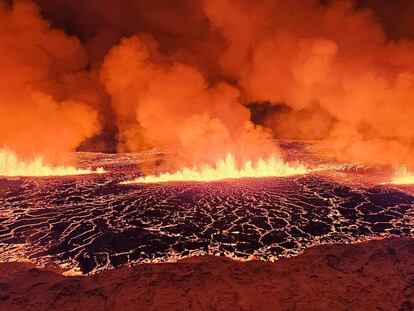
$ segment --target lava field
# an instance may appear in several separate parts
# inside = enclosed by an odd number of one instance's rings
[[[370,183],[352,182],[352,171],[330,172],[319,172],[307,175],[283,178],[241,179],[205,183],[199,182],[188,182],[157,184],[136,184],[124,185],[120,182],[139,176],[139,161],[131,155],[119,154],[77,154],[79,164],[92,163],[105,166],[109,173],[100,175],[36,178],[0,178],[0,261],[28,260],[37,264],[61,267],[71,273],[89,274],[117,267],[149,262],[174,261],[184,257],[196,255],[221,255],[244,260],[253,258],[271,261],[300,254],[305,249],[315,244],[330,243],[348,243],[392,236],[414,237],[414,194],[397,187]]]

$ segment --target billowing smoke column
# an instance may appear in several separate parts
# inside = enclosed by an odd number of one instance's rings
[[[239,159],[265,157],[274,151],[270,136],[278,138],[315,139],[331,148],[333,155],[341,159],[369,164],[406,165],[414,168],[414,127],[412,123],[414,112],[414,45],[410,38],[410,27],[413,6],[408,1],[400,1],[398,5],[382,0],[330,0],[190,0],[120,1],[110,0],[58,1],[36,0],[44,17],[73,36],[50,27],[30,1],[15,1],[9,7],[4,0],[1,11],[0,56],[1,69],[0,102],[1,121],[0,144],[6,144],[23,154],[39,153],[49,155],[77,148],[86,139],[98,133],[100,128],[116,127],[118,132],[115,143],[119,151],[136,151],[153,147],[169,147],[181,161],[193,164],[213,162],[232,151]],[[247,104],[254,110],[265,102],[268,108],[259,121],[265,128],[252,123]],[[399,7],[408,2],[406,9]],[[394,10],[399,16],[390,15]]]
[[[87,61],[84,49],[78,39],[66,35],[63,31],[51,29],[48,23],[41,18],[36,7],[31,2],[23,1],[17,1],[13,6],[9,6],[1,0],[0,7],[0,147],[7,146],[15,150],[20,156],[31,157],[38,155],[53,160],[63,152],[75,149],[84,139],[93,136],[99,129],[98,114],[88,103],[88,96],[94,98],[88,80],[88,73],[81,71]],[[83,93],[84,88],[88,90]]]
[[[388,40],[370,11],[355,11],[352,1],[334,1],[328,6],[321,5],[319,1],[227,0],[204,0],[204,8],[212,23],[226,40],[226,46],[218,61],[224,74],[236,80],[249,101],[266,101],[285,104],[289,109],[267,116],[265,123],[283,135],[299,138],[321,138],[333,148],[336,155],[346,159],[377,164],[402,162],[412,164],[414,129],[412,122],[414,115],[414,46],[412,42],[402,40],[398,42]]]
[[[238,101],[240,95],[238,89],[225,83],[209,86],[200,72],[192,66],[170,61],[165,55],[159,54],[157,50],[151,49],[151,44],[146,45],[138,36],[122,40],[119,46],[113,48],[106,57],[102,67],[101,79],[112,98],[112,102],[119,124],[120,147],[133,151],[150,145],[166,146],[181,158],[194,164],[215,162],[231,152],[239,156],[239,160],[256,159],[270,154],[273,150],[270,133],[251,123],[249,110]]]

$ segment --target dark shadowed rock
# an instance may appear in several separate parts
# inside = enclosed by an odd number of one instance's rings
[[[300,311],[315,310],[393,310],[406,311],[413,310],[414,302],[414,239],[390,239],[350,245],[328,245],[313,247],[300,256],[271,263],[259,261],[252,261],[243,263],[220,257],[194,257],[170,264],[147,264],[107,271],[89,276],[66,277],[50,271],[35,269],[28,263],[6,263],[0,265],[0,310],[95,310],[256,310],[296,310]]]

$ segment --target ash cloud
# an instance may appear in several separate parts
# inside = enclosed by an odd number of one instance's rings
[[[414,164],[412,158],[414,131],[412,126],[414,90],[413,78],[414,44],[405,38],[398,41],[389,40],[371,10],[357,9],[354,1],[332,1],[324,6],[317,1],[294,1],[204,0],[203,5],[211,22],[221,33],[226,41],[226,46],[218,61],[224,74],[235,80],[246,95],[247,101],[282,103],[289,107],[289,111],[266,116],[265,124],[286,135],[290,134],[296,138],[318,138],[333,148],[334,155],[344,160],[375,164],[396,164],[402,163]]]
[[[19,155],[30,157],[34,155],[42,155],[52,160],[59,156],[62,152],[73,150],[84,140],[98,132],[100,127],[98,114],[91,104],[99,105],[99,99],[90,82],[90,73],[82,70],[87,62],[86,54],[82,45],[77,38],[68,36],[61,30],[52,29],[46,21],[39,15],[38,8],[32,3],[28,1],[16,1],[12,6],[3,1],[0,4],[0,112],[0,146],[5,145],[15,150]]]
[[[154,147],[167,147],[175,152],[180,161],[191,163],[211,162],[231,150],[241,158],[265,156],[274,150],[271,138],[318,140],[320,144],[329,145],[333,156],[345,160],[369,164],[414,165],[413,148],[414,128],[411,123],[414,116],[414,49],[411,17],[414,9],[410,1],[362,0],[358,1],[276,0],[194,0],[118,1],[109,0],[61,1],[36,0],[42,18],[33,2],[16,0],[11,4],[2,3],[2,16],[16,16],[0,19],[4,29],[0,37],[11,41],[0,54],[5,82],[0,89],[2,115],[15,114],[16,124],[4,123],[0,143],[8,143],[22,153],[38,152],[47,154],[79,148],[103,149],[113,139],[118,151],[136,151]],[[65,139],[55,139],[54,147],[50,148],[48,133],[60,132],[65,133]],[[34,126],[24,126],[28,115],[32,116]],[[267,103],[266,110],[256,103]]]
[[[137,36],[122,39],[119,45],[111,49],[105,59],[101,69],[101,79],[112,99],[112,104],[117,116],[119,132],[119,147],[121,151],[128,150],[136,151],[151,146],[166,146],[176,154],[181,161],[197,164],[214,162],[231,152],[238,155],[239,160],[251,158],[256,159],[262,156],[269,156],[273,149],[270,132],[259,126],[255,126],[250,120],[250,111],[239,100],[240,94],[238,89],[225,83],[210,85],[199,70],[187,64],[175,62],[165,55],[160,54],[154,42],[146,42]]]

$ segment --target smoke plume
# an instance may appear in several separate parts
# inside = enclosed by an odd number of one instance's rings
[[[23,155],[41,154],[52,157],[64,151],[93,148],[100,150],[113,141],[119,151],[137,151],[155,147],[168,147],[180,161],[194,164],[214,161],[228,152],[234,152],[238,159],[264,157],[275,151],[272,138],[315,140],[331,149],[332,155],[342,160],[368,164],[414,166],[414,128],[411,123],[414,116],[414,48],[411,16],[414,8],[410,1],[362,0],[133,0],[94,0],[30,1],[0,1],[0,62],[1,66],[0,105],[1,128],[0,144],[7,144]]]
[[[194,67],[169,60],[166,56],[159,53],[153,41],[146,44],[138,36],[122,39],[121,44],[113,48],[105,58],[101,72],[101,79],[112,98],[112,102],[118,121],[120,150],[131,150],[135,151],[153,146],[166,146],[182,159],[191,163],[208,163],[224,157],[229,151],[237,154],[239,158],[256,158],[270,155],[272,148],[270,133],[250,122],[250,111],[238,101],[240,95],[238,89],[224,83],[211,86],[206,82],[202,74]]]
[[[319,1],[227,0],[204,0],[203,5],[210,20],[226,41],[226,47],[218,60],[224,75],[237,81],[248,101],[257,102],[266,101],[277,104],[282,103],[288,107],[287,111],[266,116],[265,123],[279,132],[301,139],[308,138],[322,139],[332,147],[335,155],[343,159],[365,163],[384,164],[412,163],[414,128],[411,123],[414,113],[412,102],[414,98],[414,44],[409,40],[390,41],[370,10],[356,9],[354,1],[331,1],[326,5],[321,5]]]
[[[63,31],[53,29],[40,17],[37,7],[30,2],[24,1],[17,1],[11,7],[4,2],[0,2],[0,122],[1,126],[0,135],[0,146],[6,145],[15,150],[21,156],[31,157],[35,155],[45,156],[51,160],[63,152],[75,149],[84,139],[93,135],[99,130],[98,116],[96,111],[88,105],[88,100],[94,101],[94,94],[90,88],[88,81],[88,73],[81,71],[87,61],[85,52],[78,39],[66,35]]]

